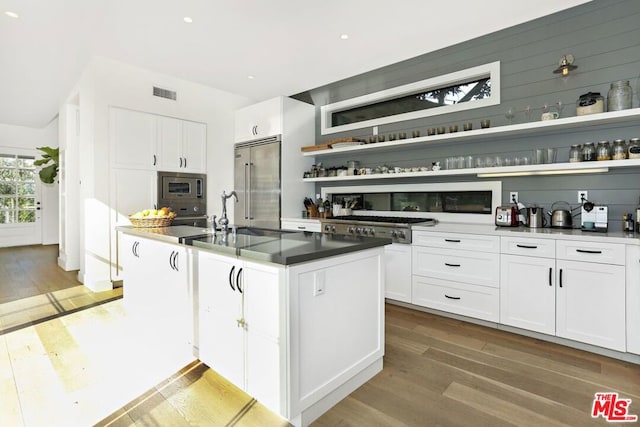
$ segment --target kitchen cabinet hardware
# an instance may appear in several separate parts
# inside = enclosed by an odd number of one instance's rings
[[[154,153],[153,158],[153,166],[156,166],[157,164],[157,157]]]
[[[178,258],[179,252],[177,251],[172,251],[169,259],[169,263],[171,268],[176,271],[179,271],[178,264]]]
[[[602,251],[600,250],[592,250],[576,249],[576,252],[582,253],[593,254],[602,254]]]
[[[183,166],[183,158],[181,157],[179,157],[179,168],[182,168]]]
[[[241,269],[240,267],[236,276],[236,286],[239,292],[242,293],[243,293],[243,291],[241,287],[241,274],[243,270],[242,266]]]
[[[184,161],[184,168],[187,168],[187,159],[185,156]]]
[[[450,296],[446,294],[444,294],[446,298],[454,300],[459,300],[462,298],[460,297],[456,297]]]
[[[135,257],[139,258],[138,248],[140,243],[139,241],[135,241],[132,245],[132,252]]]
[[[553,286],[552,279],[552,272],[553,270],[551,266],[549,269],[549,277],[548,275],[549,286]]]
[[[562,288],[563,286],[563,271],[562,267],[559,271],[559,287]]]
[[[445,242],[455,243],[459,243],[462,241],[458,239],[445,239],[444,238]]]
[[[458,264],[454,264],[445,262],[445,265],[451,267],[459,267],[462,265]]]
[[[535,245],[527,245],[517,244],[516,246],[520,248],[531,249],[537,249],[537,246]]]
[[[231,266],[233,267],[230,269],[228,280],[229,284],[233,291],[235,291],[236,290],[234,285],[233,282],[233,274],[235,270],[235,266]]]

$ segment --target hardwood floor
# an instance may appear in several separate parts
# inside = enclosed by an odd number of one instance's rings
[[[602,418],[594,419],[590,415],[595,392],[618,392],[621,397],[633,399],[630,414],[640,414],[640,366],[569,348],[497,330],[387,304],[386,313],[386,352],[383,372],[357,390],[317,420],[313,426],[578,426],[604,425],[608,423]],[[251,399],[201,363],[192,368],[197,373],[162,392],[157,388],[148,392],[144,405],[133,402],[99,424],[119,426],[148,425],[145,417],[162,415],[173,425],[247,425],[280,426],[283,422],[268,417],[266,412],[253,411],[248,419],[238,413],[231,424],[229,415],[221,416],[228,403],[232,414],[244,402]],[[206,413],[195,408],[216,407]],[[181,393],[189,402],[175,396]]]
[[[590,415],[595,392],[618,392],[621,398],[632,399],[629,414],[640,414],[640,366],[558,345],[388,304],[386,310],[386,351],[383,371],[319,418],[313,425],[317,427],[332,426],[588,426],[609,424],[602,418],[593,419]],[[18,331],[0,336],[0,425],[131,426],[283,426],[287,423],[201,363],[185,356],[173,357],[152,347],[162,332],[154,339],[135,327],[120,300],[106,304]]]
[[[0,304],[81,285],[76,279],[77,271],[65,271],[57,265],[58,245],[34,245],[16,247],[0,248]]]

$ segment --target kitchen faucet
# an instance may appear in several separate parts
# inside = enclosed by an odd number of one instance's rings
[[[227,195],[224,189],[221,196],[223,209],[221,218],[218,220],[218,224],[224,237],[228,231],[228,225],[229,221],[227,215],[226,201],[229,197],[234,197],[237,204],[238,198],[236,192],[232,191]]]

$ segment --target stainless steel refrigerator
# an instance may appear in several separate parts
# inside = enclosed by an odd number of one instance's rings
[[[280,229],[281,209],[281,137],[277,136],[235,144],[235,164],[234,168],[235,182],[235,190],[239,199],[234,208],[234,224],[238,226],[246,226],[275,229]]]

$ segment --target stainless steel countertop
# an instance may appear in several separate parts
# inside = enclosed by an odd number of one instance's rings
[[[179,243],[180,239],[183,238],[197,236],[204,236],[212,234],[213,232],[212,228],[207,228],[188,226],[174,226],[150,228],[138,228],[131,226],[117,226],[115,230],[130,234],[154,239],[172,243]]]

